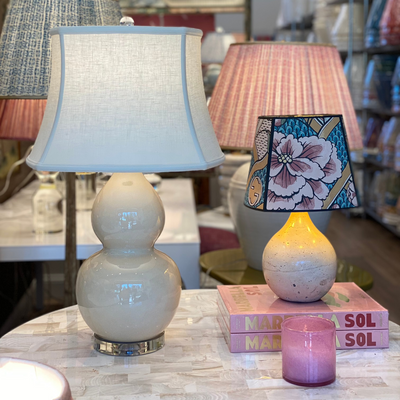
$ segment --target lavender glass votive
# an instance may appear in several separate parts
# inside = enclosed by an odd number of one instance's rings
[[[284,379],[289,382],[298,385],[311,387],[327,385],[335,381],[336,371],[336,331],[335,324],[329,320],[317,317],[306,316],[288,318],[282,324],[282,374]]]

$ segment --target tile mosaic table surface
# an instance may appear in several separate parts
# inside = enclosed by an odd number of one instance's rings
[[[57,368],[66,376],[70,384],[74,400],[125,400],[138,399],[149,400],[164,399],[195,400],[230,399],[234,400],[257,399],[281,400],[306,399],[400,399],[400,326],[390,323],[390,348],[383,350],[349,350],[337,352],[337,379],[335,383],[323,388],[303,388],[289,384],[282,379],[281,368],[281,353],[230,354],[217,322],[216,290],[189,290],[183,292],[178,312],[166,332],[166,346],[154,354],[132,358],[121,358],[102,355],[91,348],[92,333],[85,324],[76,306],[54,312],[31,321],[17,328],[0,339],[0,356],[5,357],[17,357],[38,361]]]

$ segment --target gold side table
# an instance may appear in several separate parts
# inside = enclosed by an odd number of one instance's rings
[[[202,254],[200,257],[200,263],[202,271],[223,284],[228,285],[265,284],[264,276],[262,271],[254,269],[248,266],[243,251],[240,249],[227,249],[214,251]],[[342,260],[338,259],[338,268],[336,278],[336,282],[354,282],[365,291],[371,289],[373,285],[373,278],[371,274],[359,267]]]

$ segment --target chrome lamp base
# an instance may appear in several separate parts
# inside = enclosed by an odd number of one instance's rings
[[[163,331],[161,334],[151,339],[135,342],[117,342],[106,340],[95,334],[93,338],[93,345],[94,349],[103,354],[114,356],[138,356],[152,353],[157,351],[164,347],[165,343],[165,335]]]

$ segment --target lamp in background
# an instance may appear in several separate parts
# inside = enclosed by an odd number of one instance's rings
[[[206,35],[201,47],[201,55],[202,63],[206,65],[203,72],[204,76],[204,85],[207,96],[211,95],[221,70],[221,65],[224,61],[226,55],[230,45],[236,41],[233,35],[225,32],[222,27],[217,27],[215,32],[210,32]]]
[[[177,265],[166,255],[153,247],[164,226],[164,211],[160,198],[142,173],[182,171],[206,169],[219,165],[224,159],[213,130],[206,103],[202,81],[200,49],[202,32],[197,29],[123,26],[110,27],[63,27],[52,30],[52,73],[47,106],[39,135],[27,162],[33,169],[84,172],[123,172],[114,174],[98,195],[92,208],[92,223],[94,231],[104,245],[103,249],[84,262],[79,271],[77,282],[77,298],[80,311],[85,321],[95,334],[95,348],[103,353],[118,355],[139,355],[157,350],[164,345],[164,330],[172,319],[178,305],[181,289],[181,281]]]
[[[334,46],[324,44],[285,42],[250,42],[231,44],[209,104],[211,119],[220,145],[223,149],[242,150],[250,150],[253,146],[257,120],[260,115],[334,114],[343,115],[350,148],[354,150],[363,148],[361,136],[339,53]],[[250,163],[239,168],[232,178],[228,195],[228,204],[248,265],[257,269],[262,270],[262,254],[266,243],[284,225],[290,213],[268,214],[253,213],[243,205],[243,199],[247,184]],[[313,221],[322,232],[326,230],[330,217],[330,213],[315,213],[311,216]]]
[[[342,116],[338,115],[308,115],[303,116],[259,117],[253,150],[247,189],[244,202],[246,206],[256,210],[274,212],[290,211],[291,215],[282,229],[273,236],[266,246],[263,255],[263,269],[266,282],[281,299],[297,302],[310,302],[318,300],[328,292],[335,281],[337,265],[335,252],[329,241],[314,225],[307,212],[354,208],[358,206],[358,202],[352,172]]]
[[[252,149],[258,116],[263,115],[328,114],[342,114],[348,137],[350,150],[363,149],[363,144],[349,90],[339,53],[333,45],[309,43],[273,42],[250,42],[231,44],[218,81],[209,104],[209,109],[215,132],[222,148],[231,149]]]
[[[205,37],[202,44],[201,49],[201,59],[203,64],[210,64],[214,63],[221,64],[223,63],[226,55],[231,44],[236,42],[236,41],[233,35],[228,33],[225,33],[223,28],[217,27],[215,32],[209,32]]]
[[[3,399],[23,399],[46,400],[72,400],[70,387],[65,377],[58,371],[46,365],[34,361],[11,358],[0,358],[0,397]]]

